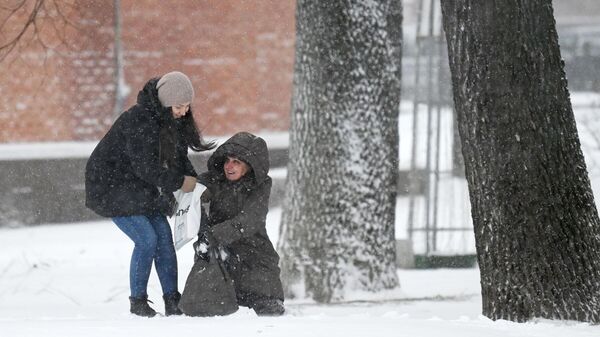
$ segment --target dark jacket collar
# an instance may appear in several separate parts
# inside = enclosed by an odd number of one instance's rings
[[[159,78],[153,78],[149,80],[139,92],[137,98],[137,104],[143,107],[147,111],[151,114],[152,118],[156,119],[162,124],[165,122],[172,123],[176,120],[172,115],[169,108],[162,106],[158,97],[158,91],[156,87]]]

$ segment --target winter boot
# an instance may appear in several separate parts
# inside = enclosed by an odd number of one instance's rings
[[[175,293],[163,295],[163,297],[165,304],[165,314],[166,316],[177,315],[181,315],[183,314],[181,310],[179,309],[178,305],[181,298],[181,294],[179,292],[175,292]]]
[[[156,311],[149,306],[148,302],[154,303],[148,300],[147,295],[142,297],[129,297],[130,301],[130,312],[136,315],[146,317],[153,317],[157,314]]]
[[[283,305],[283,301],[279,299],[267,298],[262,298],[264,299],[259,299],[252,303],[251,308],[255,311],[258,316],[280,316],[285,313],[285,309]]]

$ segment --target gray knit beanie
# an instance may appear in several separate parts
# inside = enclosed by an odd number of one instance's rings
[[[192,103],[194,96],[194,90],[191,81],[183,72],[174,71],[166,74],[161,77],[157,84],[158,93],[158,97],[161,103],[165,107],[170,107],[190,103]]]

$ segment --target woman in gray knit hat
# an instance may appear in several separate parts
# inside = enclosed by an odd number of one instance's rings
[[[156,315],[156,311],[148,305],[147,285],[153,261],[162,287],[166,315],[181,315],[178,305],[180,297],[177,285],[177,261],[170,227],[165,217],[172,214],[175,203],[173,192],[179,189],[188,192],[194,190],[197,175],[187,156],[188,147],[197,152],[212,149],[214,145],[203,140],[195,122],[191,109],[195,91],[190,80],[184,73],[174,71],[148,81],[138,95],[137,103],[119,117],[93,151],[86,165],[86,205],[99,215],[110,218],[135,244],[130,265],[130,312],[137,315],[149,317]]]

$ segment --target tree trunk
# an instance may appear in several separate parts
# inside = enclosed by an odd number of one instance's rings
[[[442,0],[444,24],[447,36],[455,102],[471,202],[482,288],[483,314],[493,319],[524,321],[537,317],[598,322],[600,315],[600,260],[599,221],[579,141],[560,54],[551,0],[489,0]]]
[[[310,297],[319,302],[342,300],[349,291],[377,291],[398,286],[395,264],[395,237],[394,232],[396,189],[398,170],[398,119],[400,94],[401,30],[401,2],[396,0],[374,2],[301,0],[297,4],[297,35],[290,137],[290,155],[279,250],[282,254],[282,274],[287,297]]]

